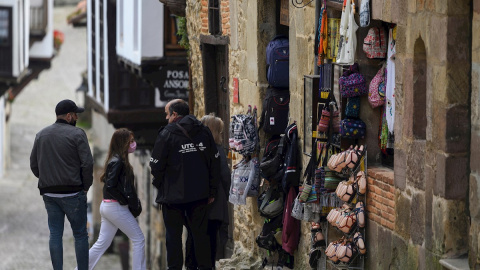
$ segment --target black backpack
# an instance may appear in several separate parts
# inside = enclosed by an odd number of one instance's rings
[[[277,215],[279,216],[269,219],[265,219],[260,235],[257,236],[256,241],[257,245],[261,248],[263,248],[269,251],[277,251],[281,249],[281,244],[278,243],[276,236],[281,238],[282,229],[283,225],[282,224],[283,219],[283,215]]]
[[[266,144],[264,153],[259,166],[260,168],[260,173],[262,177],[271,182],[273,181],[280,182],[283,176],[284,172],[284,167],[285,145],[285,138],[275,135]]]
[[[259,128],[263,128],[264,132],[270,134],[283,134],[288,124],[289,107],[290,97],[289,90],[287,89],[268,88],[265,97],[263,101],[263,105]]]

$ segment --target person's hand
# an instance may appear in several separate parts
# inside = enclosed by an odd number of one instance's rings
[[[211,197],[209,198],[208,199],[208,204],[209,204],[213,203],[215,198]]]

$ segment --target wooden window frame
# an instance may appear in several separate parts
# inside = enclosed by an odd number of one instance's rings
[[[210,34],[213,35],[221,35],[222,33],[221,25],[220,6],[220,0],[208,0],[208,29]]]

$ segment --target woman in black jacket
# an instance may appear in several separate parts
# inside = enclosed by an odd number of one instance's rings
[[[215,261],[221,258],[224,258],[223,250],[228,239],[228,226],[229,222],[228,203],[228,199],[231,180],[230,170],[228,166],[225,152],[222,145],[224,125],[223,121],[212,113],[201,118],[201,122],[210,129],[216,144],[218,152],[220,156],[220,171],[221,177],[217,187],[217,194],[209,209],[208,232],[210,240],[212,265],[215,266]],[[186,243],[186,256],[185,265],[187,269],[197,269],[197,265],[194,251],[192,237],[189,233]],[[217,246],[219,250],[217,252]]]
[[[100,206],[100,213],[102,217],[100,231],[98,239],[94,245],[89,249],[89,270],[93,269],[102,255],[111,244],[114,237],[118,229],[119,229],[129,237],[133,244],[132,265],[132,269],[146,270],[145,245],[145,241],[144,236],[135,218],[140,214],[141,208],[134,185],[134,176],[132,167],[129,162],[128,154],[134,152],[136,148],[136,144],[133,133],[129,129],[122,128],[115,131],[111,139],[108,155],[104,166],[105,170],[99,179],[104,182],[103,193],[103,200]]]

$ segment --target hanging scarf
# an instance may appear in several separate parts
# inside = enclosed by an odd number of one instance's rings
[[[328,40],[326,58],[328,59],[332,59],[334,63],[335,61],[336,63],[336,57],[338,53],[338,45],[340,36],[339,34],[340,18],[328,18],[327,29],[328,27],[327,32]]]
[[[383,106],[382,112],[381,123],[380,142],[380,148],[382,152],[382,153],[387,154],[386,149],[387,149],[388,135],[388,125],[386,119],[386,106]]]
[[[328,42],[327,37],[327,24],[328,20],[327,19],[326,0],[324,0],[321,11],[320,12],[321,19],[319,40],[318,53],[318,59],[317,64],[318,66],[322,65],[327,52],[327,46]]]

